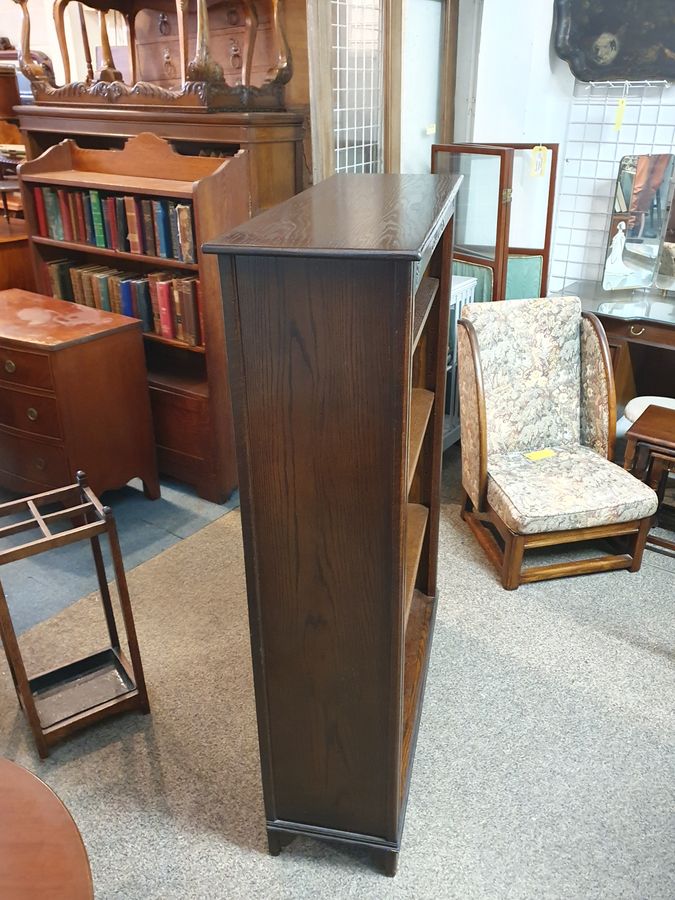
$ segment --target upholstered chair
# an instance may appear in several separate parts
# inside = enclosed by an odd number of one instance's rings
[[[579,298],[567,297],[472,304],[465,306],[459,321],[458,335],[463,503],[461,514],[500,573],[504,588],[515,589],[522,583],[577,574],[620,569],[638,570],[657,497],[651,489],[611,461],[616,423],[615,391],[608,344],[603,328],[595,316],[582,312]],[[524,553],[529,550],[599,538],[612,539],[612,553],[598,557],[523,568]]]

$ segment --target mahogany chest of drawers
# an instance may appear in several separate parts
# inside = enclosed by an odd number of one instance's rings
[[[160,495],[141,329],[137,320],[18,289],[0,291],[0,486],[21,493],[32,493],[71,482],[76,471],[84,470],[95,493],[122,486],[135,476],[142,479],[146,496],[154,499]]]

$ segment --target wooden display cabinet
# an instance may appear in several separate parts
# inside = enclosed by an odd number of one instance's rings
[[[461,178],[445,175],[344,175],[331,178],[208,244],[205,251],[219,254],[236,430],[252,648],[268,839],[273,855],[294,835],[309,835],[371,849],[394,875],[400,845],[436,607],[440,491],[454,201]]]
[[[93,263],[110,264],[119,269],[144,273],[160,270],[198,276],[201,287],[204,346],[190,346],[153,334],[145,334],[145,348],[159,466],[162,473],[195,486],[201,497],[223,503],[237,486],[235,455],[227,374],[224,326],[216,260],[201,253],[201,243],[250,217],[248,166],[244,150],[227,159],[182,156],[174,152],[167,142],[147,132],[129,140],[121,151],[81,149],[71,140],[65,140],[36,159],[24,163],[19,170],[36,280],[41,293],[53,293],[44,263],[66,256],[76,264]],[[196,263],[98,247],[39,235],[33,188],[37,185],[71,189],[100,190],[123,195],[171,199],[192,205]]]

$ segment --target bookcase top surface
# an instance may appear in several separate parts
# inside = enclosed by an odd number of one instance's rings
[[[141,329],[141,322],[135,319],[19,289],[0,290],[0,340],[24,343],[47,350],[92,340],[114,331],[131,328]]]
[[[460,175],[441,175],[355,174],[333,176],[204,245],[204,252],[254,255],[375,256],[413,260],[419,260],[428,239],[439,219],[447,218],[462,180]]]

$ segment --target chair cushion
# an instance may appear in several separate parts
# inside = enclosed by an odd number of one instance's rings
[[[675,409],[675,399],[658,396],[641,396],[633,399],[626,405],[624,412],[624,417],[630,421],[630,423],[634,423],[650,405],[658,406],[671,409]]]
[[[567,297],[470,304],[463,307],[462,318],[472,322],[478,343],[486,409],[488,459],[492,454],[557,445],[564,446],[580,444],[580,338],[581,304],[578,298]]]
[[[514,533],[527,534],[568,530],[624,522],[653,515],[659,502],[654,491],[620,467],[588,448],[579,445],[553,448],[555,455],[534,461],[521,452],[495,454],[489,459],[487,501]]]

